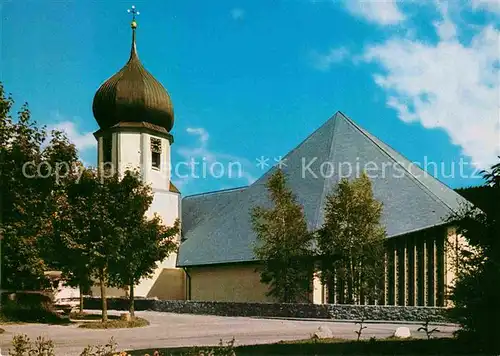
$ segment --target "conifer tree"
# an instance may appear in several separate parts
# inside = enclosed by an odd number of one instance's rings
[[[500,299],[500,209],[496,208],[482,211],[472,205],[467,205],[449,217],[449,222],[455,226],[458,239],[448,247],[457,253],[454,265],[456,269],[456,279],[451,291],[450,298],[454,304],[451,313],[452,318],[462,326],[458,336],[470,342],[474,342],[477,347],[478,352],[485,353],[498,354],[500,350],[498,339],[498,321],[500,317],[500,308],[495,307]],[[487,170],[482,172],[485,180],[485,188],[494,204],[498,204],[500,197],[500,161]]]
[[[297,202],[291,190],[287,187],[284,173],[278,168],[270,177],[266,184],[272,204],[272,208],[260,207],[253,208],[251,215],[253,228],[257,235],[258,242],[253,251],[262,263],[260,270],[262,282],[269,285],[268,295],[280,302],[308,302],[308,293],[310,292],[313,272],[311,258],[311,235],[308,230],[302,207]]]

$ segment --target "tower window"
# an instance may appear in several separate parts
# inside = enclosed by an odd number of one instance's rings
[[[111,135],[108,135],[103,137],[103,164],[110,164],[112,160],[112,139]]]
[[[160,169],[161,163],[161,139],[153,138],[151,138],[151,152],[152,164],[152,168],[159,169]]]

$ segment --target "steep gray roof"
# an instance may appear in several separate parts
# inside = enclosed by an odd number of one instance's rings
[[[351,164],[353,177],[367,169],[373,185],[374,197],[383,203],[382,223],[386,226],[388,238],[444,224],[446,218],[467,201],[451,189],[425,172],[388,146],[367,132],[338,111],[334,116],[285,156],[287,166],[283,168],[288,183],[303,208],[310,229],[317,229],[323,224],[323,208],[325,197],[341,179],[340,172],[348,176],[347,164]],[[184,241],[179,249],[178,266],[188,266],[250,261],[255,260],[252,250],[257,239],[251,227],[250,212],[252,207],[270,205],[265,184],[274,167],[250,186],[236,189],[185,197],[183,201],[182,220]],[[323,164],[323,172],[320,167],[323,162],[330,162]]]

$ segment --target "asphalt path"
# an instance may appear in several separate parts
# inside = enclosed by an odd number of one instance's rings
[[[112,336],[118,344],[118,350],[127,350],[186,346],[217,345],[222,337],[223,341],[228,341],[235,337],[235,345],[272,343],[284,340],[307,339],[321,326],[329,328],[335,337],[351,339],[357,338],[355,332],[360,327],[352,322],[344,322],[312,320],[295,320],[195,315],[166,313],[145,311],[136,312],[137,316],[147,319],[151,324],[147,327],[128,329],[102,329],[94,330],[78,328],[77,325],[14,324],[0,325],[6,332],[0,335],[0,355],[8,355],[7,351],[11,346],[12,337],[17,334],[25,334],[33,340],[40,336],[53,340],[57,355],[78,356],[87,345],[106,344]],[[410,329],[412,336],[424,338],[426,334],[417,331],[419,324],[385,323],[366,323],[367,329],[363,329],[362,338],[368,338],[372,337],[383,338],[391,336],[398,327],[406,326]],[[457,327],[452,325],[439,325],[438,337],[450,337]],[[110,314],[118,313],[111,310]]]

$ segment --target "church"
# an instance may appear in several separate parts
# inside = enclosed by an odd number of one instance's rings
[[[143,280],[136,288],[136,296],[175,300],[252,302],[274,302],[267,294],[267,286],[260,282],[259,262],[253,254],[256,238],[251,226],[250,211],[252,207],[269,205],[265,184],[273,168],[249,186],[183,197],[170,178],[171,154],[174,137],[171,132],[174,124],[174,113],[172,101],[165,87],[146,70],[139,59],[136,47],[137,24],[134,17],[132,24],[132,42],[130,56],[125,66],[101,85],[94,96],[93,112],[100,129],[94,133],[98,143],[98,165],[110,164],[118,170],[139,169],[143,180],[152,186],[154,198],[148,214],[159,214],[167,226],[179,218],[181,222],[181,233],[178,252],[160,263],[152,277]],[[375,198],[384,204],[382,220],[387,232],[387,245],[384,264],[385,272],[380,299],[363,303],[387,305],[445,306],[448,287],[452,284],[456,268],[452,256],[460,241],[447,217],[468,202],[454,191],[413,164],[402,155],[362,128],[341,112],[337,112],[319,128],[307,137],[285,156],[283,169],[290,187],[303,207],[308,226],[312,231],[323,224],[323,207],[326,196],[346,173],[341,168],[351,167],[348,177],[354,177],[369,168]],[[344,294],[341,286],[334,284],[322,285],[318,277],[311,275],[311,303],[342,303]],[[110,290],[109,295],[120,296],[127,295],[125,290]]]

